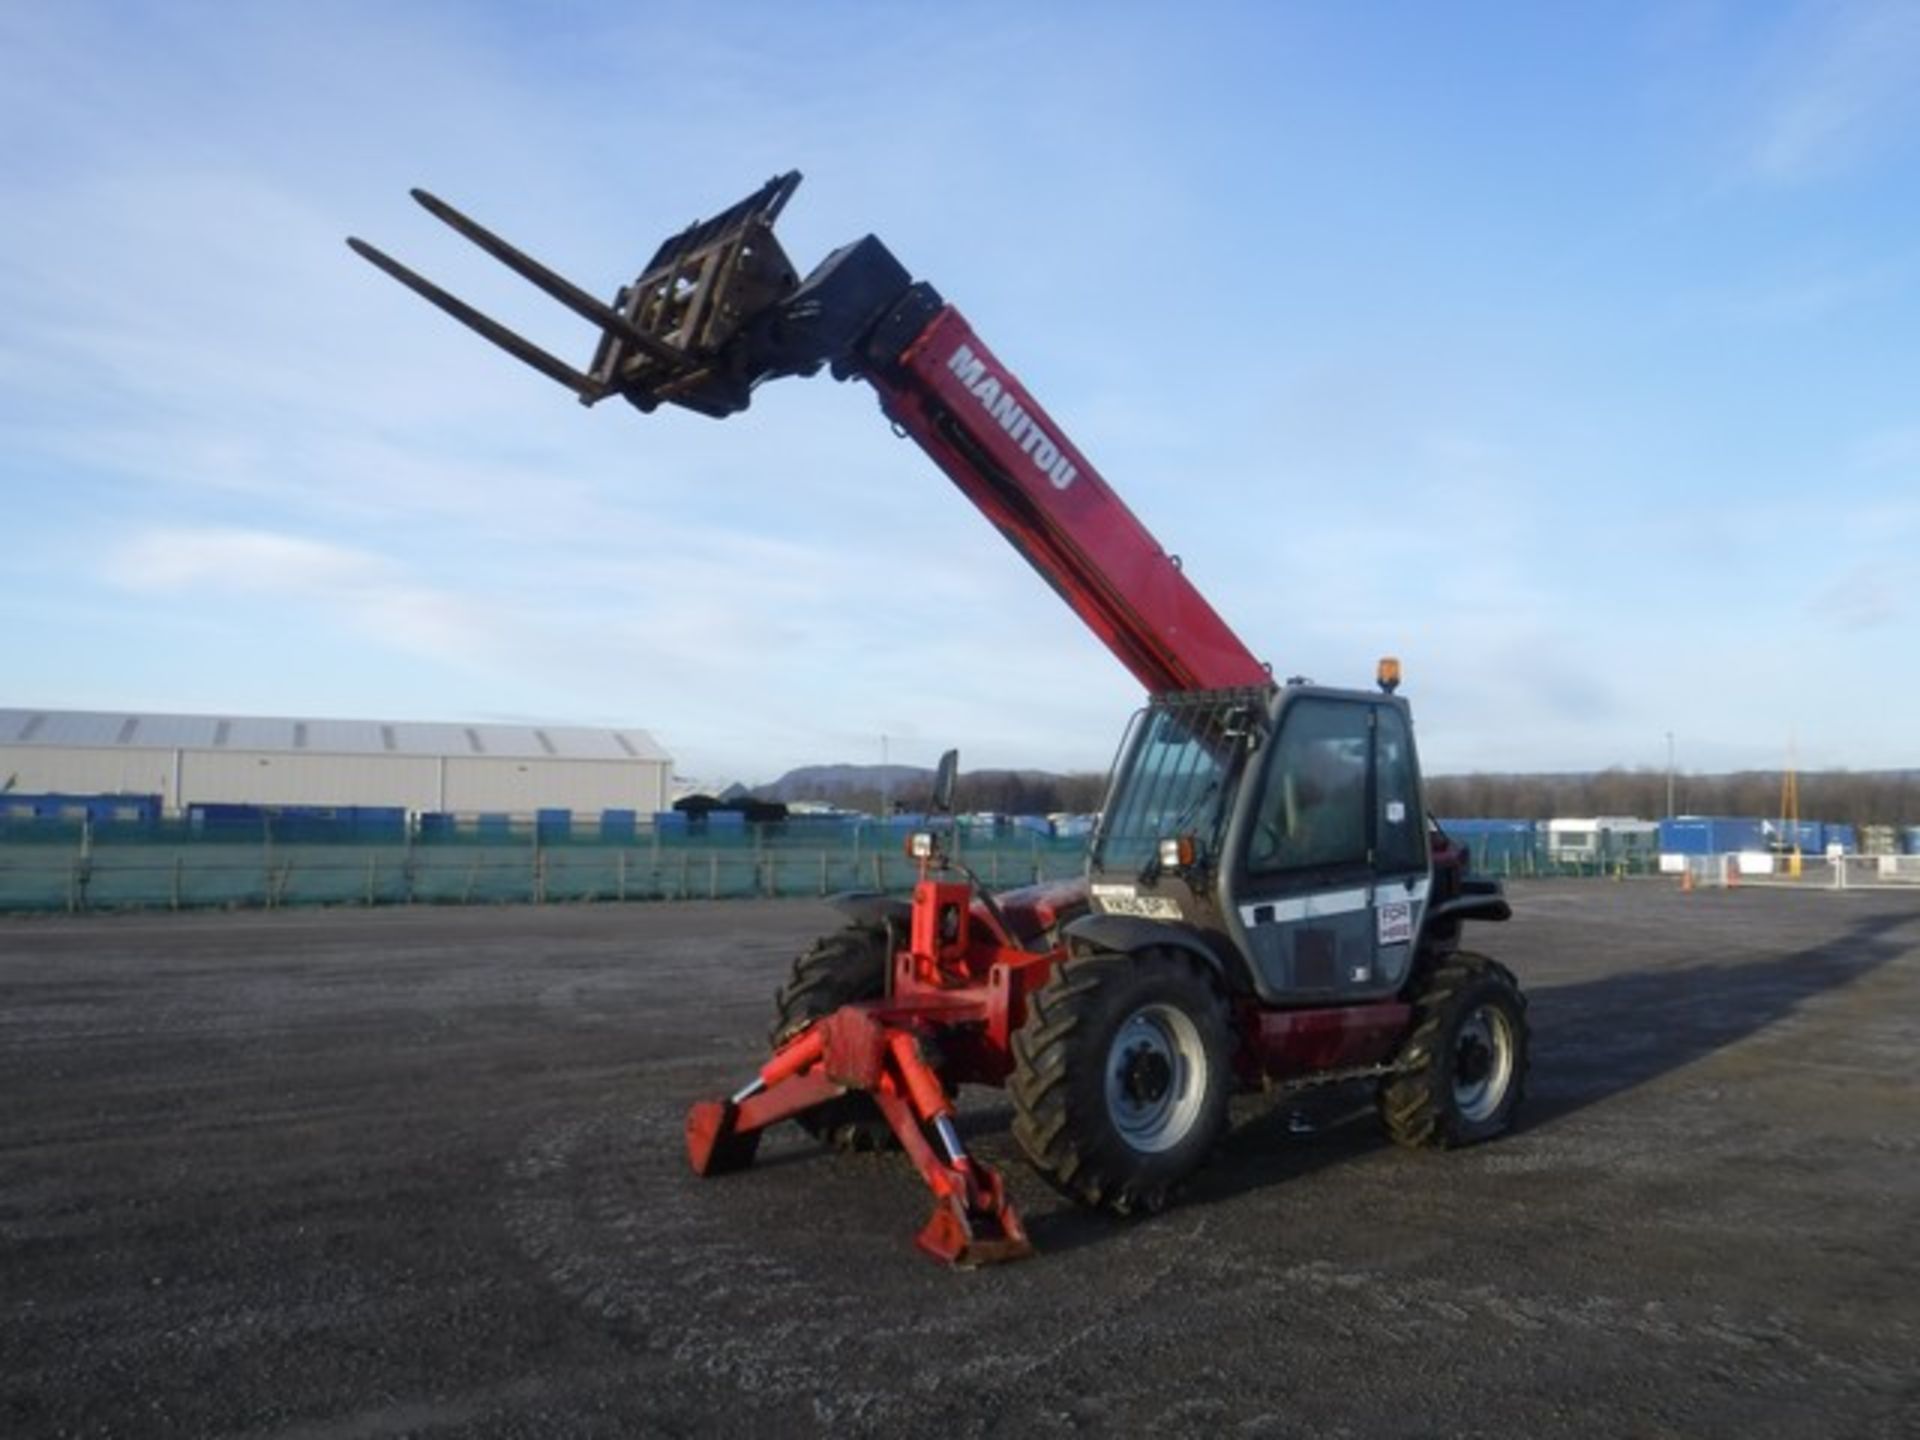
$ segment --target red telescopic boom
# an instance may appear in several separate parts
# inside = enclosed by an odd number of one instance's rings
[[[901,356],[899,379],[868,373],[887,414],[937,463],[1150,693],[1263,685],[1270,674],[1062,431],[951,306],[942,310]]]
[[[588,369],[578,371],[358,239],[349,242],[357,252],[479,334],[591,403],[617,394],[648,412],[664,401],[719,418],[744,408],[762,380],[831,367],[839,378],[863,378],[875,388],[888,417],[929,455],[1150,693],[1266,685],[1271,672],[1242,642],[1059,427],[953,309],[907,272],[873,236],[843,247],[800,281],[772,234],[772,221],[800,181],[791,171],[731,208],[665,242],[639,278],[605,305],[433,196],[413,192],[432,214],[601,329],[601,339]]]

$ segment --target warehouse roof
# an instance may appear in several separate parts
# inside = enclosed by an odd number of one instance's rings
[[[577,727],[188,715],[0,708],[0,744],[71,748],[221,750],[355,755],[462,756],[526,759],[670,761],[670,757],[645,730]]]

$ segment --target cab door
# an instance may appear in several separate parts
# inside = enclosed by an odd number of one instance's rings
[[[1418,767],[1410,720],[1404,705],[1384,700],[1373,705],[1373,786],[1370,800],[1374,881],[1373,911],[1375,948],[1373,985],[1383,993],[1396,992],[1407,977],[1430,895],[1431,858]]]
[[[1410,730],[1402,707],[1389,700],[1331,694],[1293,697],[1284,707],[1265,755],[1258,796],[1239,824],[1241,861],[1231,905],[1262,998],[1274,1003],[1335,1003],[1394,992],[1406,975],[1425,897],[1426,856]]]

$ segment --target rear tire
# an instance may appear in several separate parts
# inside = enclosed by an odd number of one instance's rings
[[[1125,953],[1098,951],[1066,960],[1031,998],[1026,1021],[1012,1039],[1016,1067],[1008,1087],[1015,1111],[1013,1132],[1034,1167],[1060,1192],[1085,1205],[1124,1215],[1163,1209],[1174,1189],[1205,1162],[1226,1126],[1231,1080],[1231,1040],[1226,1003],[1210,977],[1189,957],[1171,949]]]
[[[794,961],[789,978],[776,994],[776,1017],[769,1033],[770,1046],[775,1049],[812,1021],[832,1013],[848,1003],[883,998],[890,959],[888,929],[884,926],[852,926],[820,938]],[[899,1143],[870,1095],[848,1094],[795,1116],[795,1122],[820,1142],[840,1151],[859,1152],[887,1148]]]
[[[1416,1023],[1399,1056],[1407,1071],[1388,1080],[1380,1089],[1380,1114],[1394,1141],[1406,1147],[1447,1149],[1484,1141],[1507,1131],[1522,1100],[1531,1057],[1526,999],[1512,973],[1497,961],[1469,952],[1455,952],[1434,966],[1414,998]]]

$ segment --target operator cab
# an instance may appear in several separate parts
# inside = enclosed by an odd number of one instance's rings
[[[1162,695],[1137,714],[1121,749],[1089,858],[1093,909],[1107,916],[1176,924],[1226,966],[1228,982],[1270,1005],[1326,1005],[1392,996],[1408,978],[1433,889],[1434,873],[1408,704],[1391,692],[1399,677],[1384,665],[1378,693],[1306,685]]]

